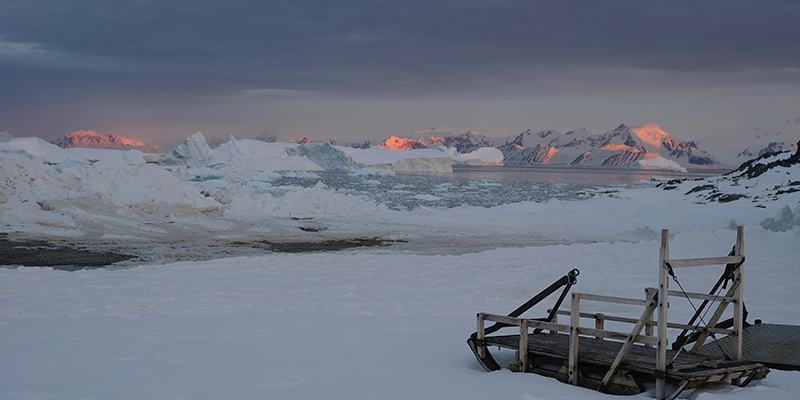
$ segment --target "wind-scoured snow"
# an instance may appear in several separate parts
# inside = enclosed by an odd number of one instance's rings
[[[283,399],[621,399],[533,374],[483,372],[464,341],[475,329],[475,312],[508,313],[574,267],[582,270],[575,291],[644,299],[644,288],[656,285],[660,229],[671,230],[670,255],[689,258],[726,255],[735,241],[735,225],[745,225],[745,295],[750,321],[800,325],[800,281],[796,276],[800,254],[800,166],[793,152],[764,157],[726,176],[699,179],[643,182],[638,189],[621,187],[586,189],[563,198],[507,203],[490,207],[464,205],[437,207],[455,187],[448,183],[437,184],[424,194],[399,183],[379,190],[417,198],[421,205],[405,211],[390,208],[361,193],[326,186],[310,171],[294,171],[295,177],[239,161],[253,158],[258,143],[236,143],[249,157],[207,157],[205,166],[162,166],[147,162],[140,151],[110,152],[98,161],[56,157],[59,149],[24,140],[25,146],[0,147],[0,220],[5,240],[36,239],[97,249],[127,250],[142,258],[113,268],[70,272],[32,267],[0,268],[0,399],[278,398]],[[765,379],[741,388],[723,384],[708,385],[680,397],[695,399],[794,399],[800,390],[799,373],[774,370]],[[346,251],[284,254],[258,246],[265,241],[320,241],[351,238],[379,238],[397,241],[386,246]],[[687,291],[705,291],[715,282],[723,267],[677,271]],[[396,177],[370,168],[348,177],[378,188]],[[476,180],[460,190],[498,197],[503,183]],[[639,308],[586,306],[586,310],[639,317]],[[693,313],[689,305],[674,298],[669,315],[679,321]],[[265,146],[262,155],[293,164],[293,158]],[[647,399],[651,392],[623,398]]]

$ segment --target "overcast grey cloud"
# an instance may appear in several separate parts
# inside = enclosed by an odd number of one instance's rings
[[[257,131],[259,126],[291,130],[292,122],[280,119],[273,109],[290,116],[289,104],[310,111],[305,116],[297,115],[296,125],[316,126],[307,121],[321,115],[323,109],[338,110],[345,121],[360,117],[359,106],[374,117],[376,101],[409,110],[386,119],[399,121],[403,115],[425,121],[434,116],[412,113],[414,100],[433,106],[447,101],[478,102],[485,111],[511,101],[542,105],[549,98],[566,105],[573,95],[578,105],[587,96],[638,96],[657,92],[665,95],[701,89],[745,91],[754,86],[778,88],[777,98],[785,98],[787,90],[800,84],[800,3],[792,1],[387,1],[235,1],[88,1],[30,0],[0,2],[0,127],[22,135],[32,129],[56,136],[77,129],[136,129],[151,133],[181,131],[186,134],[216,116],[216,130],[229,123],[232,132]],[[362,130],[352,135],[366,137],[377,122],[340,127],[339,132]],[[327,115],[327,124],[335,124],[336,116]],[[552,126],[527,126],[534,129],[548,129]]]

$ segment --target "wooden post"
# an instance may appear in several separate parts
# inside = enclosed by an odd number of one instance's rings
[[[653,336],[653,326],[651,325],[645,325],[645,335],[649,336]],[[655,295],[654,293],[646,293],[646,299],[649,303],[652,300]],[[648,318],[648,322],[650,322],[654,321],[654,314],[651,314]],[[652,345],[645,344],[645,347],[651,347],[652,349]]]
[[[743,355],[742,343],[743,329],[743,300],[743,289],[744,285],[743,278],[743,271],[744,261],[738,267],[734,273],[734,281],[739,283],[735,293],[736,302],[734,304],[734,316],[733,316],[735,336],[733,339],[733,354],[732,356],[734,360],[741,360]],[[735,256],[744,256],[744,226],[737,226],[737,238],[735,252]],[[738,385],[740,379],[734,379],[731,383]]]
[[[666,398],[666,371],[667,359],[666,355],[667,345],[668,290],[669,284],[666,262],[669,258],[669,235],[667,229],[663,229],[661,233],[661,245],[659,257],[659,281],[658,294],[657,341],[656,368],[656,399],[663,400]]]
[[[551,322],[555,324],[559,323],[558,322],[558,314],[556,313],[557,314],[553,314],[553,318]],[[550,334],[555,334],[559,332],[555,330],[549,330]]]
[[[522,319],[520,322],[520,339],[519,350],[520,372],[527,372],[528,356],[528,319]]]
[[[597,313],[595,316],[595,328],[599,330],[603,330],[604,329],[604,325],[605,315],[601,313]],[[604,338],[600,336],[595,337],[600,340],[604,340]]]
[[[573,293],[572,296],[570,316],[570,342],[568,368],[568,380],[570,384],[578,386],[578,361],[579,341],[578,330],[580,322],[580,293]]]

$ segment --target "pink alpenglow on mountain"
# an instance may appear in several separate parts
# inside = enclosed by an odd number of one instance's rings
[[[150,146],[142,142],[110,134],[101,135],[94,131],[84,131],[80,130],[67,135],[62,136],[51,142],[53,144],[62,148],[75,148],[73,147],[88,148],[117,149],[122,150],[139,150],[146,153],[158,153],[158,146]]]

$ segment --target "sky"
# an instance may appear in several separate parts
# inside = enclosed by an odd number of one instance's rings
[[[119,135],[170,148],[199,130],[208,138],[254,138],[266,132],[283,137],[377,143],[392,135],[404,137],[429,129],[469,131],[499,136],[550,129],[565,131],[581,127],[599,135],[623,123],[633,126],[652,120],[681,140],[735,134],[751,121],[800,117],[800,3],[795,1],[558,1],[424,1],[238,0],[216,1],[142,0],[106,1],[25,0],[0,2],[0,127],[19,137],[36,136],[49,140],[81,129]]]

